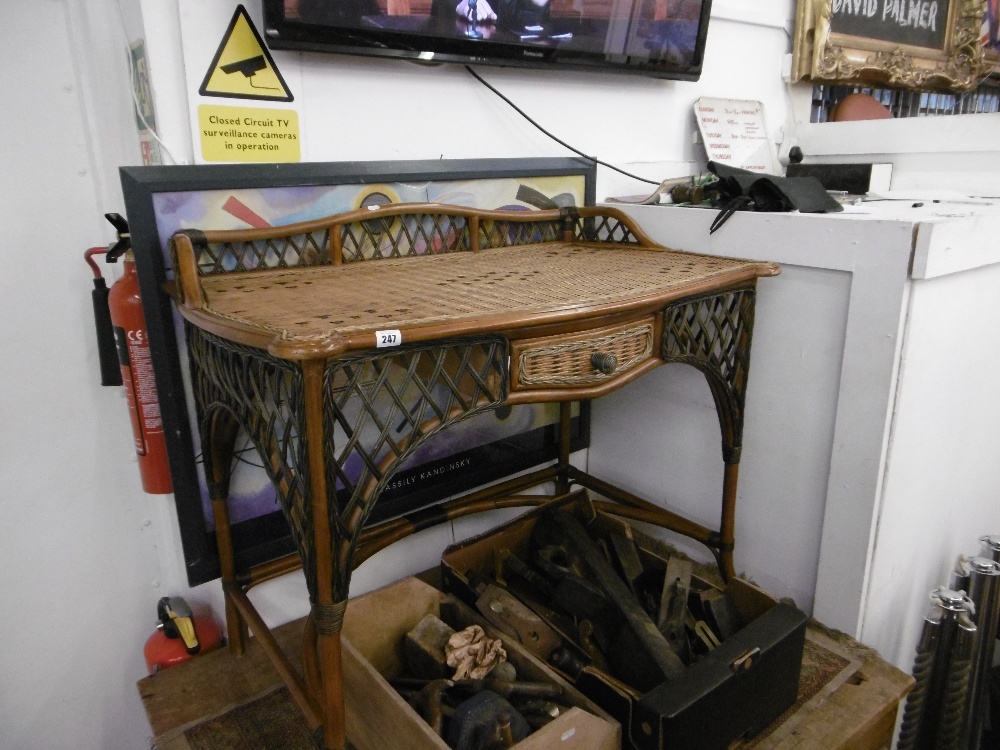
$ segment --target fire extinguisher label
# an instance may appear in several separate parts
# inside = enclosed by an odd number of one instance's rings
[[[114,327],[114,335],[119,363],[121,367],[130,367],[131,365],[128,350],[128,346],[125,328],[118,327]]]
[[[150,434],[163,432],[161,413],[157,395],[148,341],[141,330],[126,330],[120,327],[115,327],[115,336],[130,413],[133,423],[136,449],[138,455],[145,455],[147,450],[146,442]]]

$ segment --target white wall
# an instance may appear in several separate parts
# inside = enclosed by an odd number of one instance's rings
[[[144,675],[141,646],[152,630],[158,596],[184,594],[194,606],[220,611],[217,584],[188,591],[170,498],[141,494],[121,391],[99,387],[83,249],[113,239],[101,214],[123,209],[115,169],[140,162],[128,95],[126,42],[145,36],[161,137],[176,162],[201,160],[191,124],[201,80],[237,4],[236,0],[121,0],[122,15],[115,0],[4,0],[0,5],[0,27],[5,28],[5,73],[0,78],[0,221],[9,265],[1,280],[3,390],[0,394],[0,490],[11,519],[0,532],[0,587],[7,604],[0,616],[0,748],[18,750],[42,747],[103,750],[146,747],[150,733],[133,683]],[[788,52],[793,0],[715,0],[704,75],[699,83],[480,68],[480,73],[555,134],[584,151],[656,181],[702,168],[704,155],[692,143],[692,104],[699,95],[763,100],[773,138],[789,132],[790,100],[808,103],[808,86],[786,87],[780,78],[781,56]],[[422,68],[411,64],[275,51],[275,61],[297,98],[306,161],[567,155],[565,150],[537,131],[458,67]],[[357,572],[355,592],[433,564],[445,544],[474,527],[464,521],[457,530],[435,529],[383,553]],[[269,620],[289,619],[305,611],[295,577],[287,586],[272,587]],[[601,169],[597,197],[642,191],[642,184]],[[246,7],[260,25],[259,0],[249,0]]]
[[[4,28],[4,72],[0,79],[0,224],[5,267],[0,279],[0,373],[0,498],[7,518],[0,531],[0,634],[0,748],[18,750],[44,747],[131,750],[145,746],[149,731],[134,683],[144,673],[141,647],[155,620],[159,573],[149,500],[140,489],[121,389],[100,387],[90,303],[90,274],[81,257],[86,247],[107,243],[113,236],[101,213],[122,208],[113,182],[116,163],[137,159],[137,140],[129,119],[124,37],[119,20],[101,3],[6,0],[0,4],[0,28]]]
[[[1000,113],[965,116],[952,116],[800,125],[796,130],[797,142],[810,162],[825,163],[891,163],[893,167],[891,189],[895,191],[954,191],[973,196],[1000,196],[1000,145],[996,137],[1000,123]]]
[[[958,554],[978,555],[980,536],[998,534],[1000,516],[995,489],[1000,485],[1000,468],[993,449],[998,413],[995,370],[989,365],[992,347],[985,343],[1000,324],[1000,313],[993,301],[1000,278],[1000,264],[913,282],[895,406],[892,439],[889,447],[881,512],[874,545],[861,638],[903,669],[910,670],[930,591],[947,583]]]

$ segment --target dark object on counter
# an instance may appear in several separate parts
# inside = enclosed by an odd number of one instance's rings
[[[843,210],[841,204],[834,199],[819,180],[813,176],[783,177],[762,174],[728,166],[714,161],[708,163],[709,170],[719,178],[715,186],[721,211],[711,225],[710,233],[717,231],[736,211],[781,212],[799,211],[805,213],[839,212]]]
[[[786,170],[786,178],[811,176],[817,178],[826,190],[846,193],[852,195],[867,195],[872,189],[873,171],[884,168],[886,165],[860,164],[789,164]]]
[[[852,195],[866,195],[870,189],[872,164],[789,164],[786,169],[786,177],[815,177],[826,190],[842,192]]]

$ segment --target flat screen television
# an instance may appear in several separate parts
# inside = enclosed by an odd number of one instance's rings
[[[701,72],[712,0],[264,0],[265,37],[272,48],[303,50],[386,57],[433,63],[444,62],[538,68],[606,71],[683,80],[697,80]]]

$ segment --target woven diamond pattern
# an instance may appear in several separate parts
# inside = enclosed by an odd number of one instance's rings
[[[470,249],[468,218],[443,214],[413,213],[402,216],[355,222],[343,225],[342,234],[343,262],[352,262],[464,251]]]
[[[481,247],[505,247],[532,244],[543,242],[556,241],[562,239],[563,224],[561,220],[527,222],[507,221],[497,221],[483,221],[480,228]]]
[[[205,243],[194,243],[197,256],[197,266],[201,275],[207,275],[279,268],[289,268],[329,263],[329,230],[321,230],[316,232],[249,241]]]
[[[470,236],[470,222],[467,217],[438,211],[411,213],[343,224],[340,228],[341,257],[344,263],[466,251],[473,249]],[[193,232],[189,234],[196,254],[196,263],[200,276],[206,276],[269,269],[332,264],[329,227],[308,232],[249,241],[207,241]],[[566,221],[570,222],[575,240],[609,242],[632,245],[641,244],[625,224],[612,217],[581,218],[571,214],[567,218],[542,221],[484,220],[479,227],[479,247],[505,247],[561,240]]]
[[[402,348],[374,358],[369,355],[350,356],[328,363],[324,383],[324,422],[327,483],[341,500],[329,504],[335,548],[345,545],[353,552],[365,521],[391,475],[430,436],[467,417],[498,407],[506,399],[508,354],[505,340],[497,336],[454,340],[448,346],[418,345]],[[191,373],[203,445],[212,445],[211,417],[222,411],[248,434],[274,486],[303,564],[310,594],[315,602],[316,588],[308,461],[306,452],[303,380],[299,365],[275,358],[262,350],[233,344],[189,325],[187,329]],[[347,598],[351,568],[338,565],[333,583],[335,596]],[[213,476],[212,451],[204,451],[206,476]],[[224,486],[212,495],[227,495]],[[218,467],[228,474],[229,466]]]
[[[508,357],[506,342],[499,336],[451,341],[448,346],[416,345],[373,358],[369,355],[349,356],[330,363],[326,370],[324,414],[327,439],[327,481],[344,500],[335,507],[336,517],[330,517],[339,538],[348,541],[352,554],[360,532],[377,498],[394,472],[425,440],[446,427],[471,416],[500,406],[506,398]],[[334,583],[335,595],[347,596],[350,569],[343,569]]]
[[[282,511],[289,525],[308,579],[314,569],[312,522],[307,501],[309,474],[305,450],[305,418],[301,369],[293,363],[272,357],[264,351],[231,343],[188,324],[186,330],[192,381],[203,446],[212,445],[212,436],[208,434],[213,414],[220,409],[234,419],[251,440],[277,493]],[[206,477],[213,477],[212,451],[204,450]],[[315,580],[307,580],[310,593],[315,593]],[[218,468],[227,475],[230,469],[229,465]]]
[[[743,413],[749,364],[755,293],[754,288],[740,288],[690,299],[666,309],[662,349],[664,360],[668,362],[682,362],[693,365],[705,373],[716,401],[723,430],[723,445],[726,452],[738,450],[742,441]]]
[[[641,244],[632,231],[623,223],[616,218],[607,216],[599,216],[586,218],[576,217],[573,221],[573,236],[576,241],[607,242],[631,245],[637,245]]]

